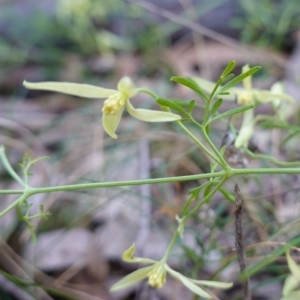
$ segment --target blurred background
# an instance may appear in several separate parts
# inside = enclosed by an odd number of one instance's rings
[[[48,160],[37,164],[32,170],[31,185],[36,187],[197,174],[209,171],[209,161],[173,123],[157,124],[143,123],[125,114],[117,131],[118,139],[114,141],[104,133],[101,123],[102,100],[83,99],[56,93],[24,90],[22,81],[65,81],[91,84],[114,89],[121,76],[130,76],[137,86],[148,88],[163,97],[200,101],[192,91],[169,82],[171,76],[200,76],[214,82],[231,59],[238,61],[234,73],[239,74],[243,65],[262,65],[262,70],[253,77],[255,87],[267,89],[278,80],[283,81],[289,94],[300,102],[300,8],[298,0],[139,0],[0,0],[0,143],[4,145],[10,162],[18,172],[23,153],[31,153],[34,157],[49,156]],[[175,216],[186,199],[188,189],[197,186],[198,182],[187,182],[138,187],[103,189],[36,195],[30,198],[32,214],[37,213],[41,203],[53,214],[48,220],[32,220],[37,237],[37,244],[33,246],[30,233],[12,211],[0,219],[0,299],[88,299],[197,299],[187,289],[171,278],[162,290],[152,290],[145,283],[113,294],[109,293],[109,287],[137,267],[122,263],[121,254],[135,241],[138,256],[160,259],[176,226]],[[206,280],[213,279],[238,282],[238,266],[234,253],[233,207],[219,195],[188,224],[184,240],[178,242],[171,259],[170,265],[187,276]],[[242,180],[238,183],[247,199],[244,220],[246,246],[261,242],[262,248],[249,262],[256,261],[278,242],[287,242],[299,235],[298,176],[261,177]],[[253,299],[280,299],[282,282],[288,271],[286,264],[278,262],[259,270],[252,280]],[[256,145],[263,151],[270,152],[284,160],[299,160],[299,143],[281,146],[278,130],[259,129],[255,134]],[[19,187],[0,165],[0,189],[18,189]],[[230,291],[215,291],[220,299],[241,299],[241,286],[237,283]],[[135,106],[158,109],[153,100],[144,95],[139,95],[132,100]],[[211,130],[217,145],[221,144],[228,124],[221,123]],[[1,195],[0,209],[7,207],[16,197]],[[299,115],[296,107],[291,123],[298,124]],[[233,183],[229,183],[228,190],[233,191]],[[197,118],[201,119],[202,112],[199,108]]]

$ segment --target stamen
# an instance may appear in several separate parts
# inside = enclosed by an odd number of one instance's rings
[[[102,109],[102,112],[109,115],[113,115],[117,113],[119,110],[123,108],[126,102],[126,95],[125,95],[122,93],[116,93],[116,94],[109,96],[109,98],[108,99],[104,101],[104,105]]]

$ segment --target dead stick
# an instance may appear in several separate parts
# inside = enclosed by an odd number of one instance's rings
[[[240,271],[242,280],[243,288],[244,300],[251,300],[250,285],[249,277],[245,271],[246,269],[246,257],[243,245],[242,221],[242,214],[243,200],[238,186],[236,183],[235,188],[235,198],[236,208],[234,212],[235,220],[235,245],[238,259],[240,267]]]

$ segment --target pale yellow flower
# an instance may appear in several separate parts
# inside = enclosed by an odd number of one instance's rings
[[[86,98],[107,98],[104,102],[102,110],[103,114],[102,123],[105,130],[112,138],[117,138],[115,132],[120,120],[125,107],[126,107],[129,114],[140,120],[148,122],[167,122],[181,120],[180,116],[169,112],[149,110],[145,109],[137,109],[132,106],[129,99],[135,96],[139,91],[139,89],[135,87],[132,81],[129,77],[124,77],[119,81],[117,90],[111,89],[107,89],[91,85],[83,84],[60,82],[48,82],[32,83],[24,81],[24,86],[29,89],[53,91]]]
[[[263,90],[257,89],[252,87],[252,76],[248,76],[243,81],[243,87],[232,87],[226,91],[230,95],[223,95],[217,96],[225,100],[232,100],[230,101],[237,100],[237,104],[244,105],[266,103],[277,101],[285,100],[290,102],[294,102],[294,99],[287,94],[282,91],[276,90]],[[199,77],[193,77],[192,79],[198,84],[199,84],[202,89],[208,93],[212,92],[215,85],[215,83]],[[248,64],[242,67],[242,73],[246,72],[250,69]],[[218,90],[221,90],[222,86],[220,86],[217,91],[216,95],[218,94]]]
[[[293,260],[290,254],[290,250],[289,248],[286,252],[286,256],[289,269],[291,273],[285,280],[282,292],[282,296],[281,300],[296,300],[300,299],[300,291],[299,287],[300,281],[300,269],[296,262]]]
[[[155,288],[160,288],[164,285],[166,281],[166,277],[167,273],[171,276],[179,280],[189,289],[194,293],[204,298],[211,299],[211,295],[197,285],[201,285],[219,288],[229,288],[234,284],[214,281],[194,280],[190,278],[184,276],[178,272],[170,268],[166,262],[162,261],[157,261],[145,258],[134,257],[135,245],[133,245],[123,253],[122,258],[125,261],[129,263],[139,263],[150,264],[152,265],[142,268],[141,268],[128,275],[112,286],[110,290],[115,291],[125,288],[134,284],[144,279],[148,278],[148,284]]]

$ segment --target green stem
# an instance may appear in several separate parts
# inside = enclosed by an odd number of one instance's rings
[[[188,136],[196,143],[199,147],[200,148],[210,157],[220,165],[222,165],[218,159],[218,158],[213,155],[210,150],[206,148],[193,134],[190,130],[181,123],[183,122],[177,121],[176,121],[177,123]]]
[[[178,121],[177,122],[177,123],[183,130],[198,146],[209,156],[215,161],[219,164],[220,164],[217,158],[195,137],[192,132],[188,130],[186,126],[184,126],[182,122]],[[146,93],[150,95],[155,99],[157,99],[160,97],[153,92],[147,89],[142,88],[138,88],[137,91],[139,92]],[[167,110],[170,111],[170,109]]]
[[[189,181],[194,180],[214,178],[227,176],[228,178],[235,176],[250,175],[287,174],[300,174],[300,168],[266,168],[258,169],[260,168],[246,169],[236,169],[230,168],[230,176],[224,171],[214,173],[210,173],[193,175],[163,178],[148,179],[128,181],[106,182],[69,185],[53,187],[35,188],[31,187],[30,191],[30,195],[36,194],[56,192],[64,191],[68,191],[99,188],[103,188],[125,186],[131,186],[149,184],[167,183],[174,182]],[[25,190],[0,190],[0,194],[23,194]]]
[[[178,237],[178,231],[177,229],[174,233],[172,238],[164,255],[161,261],[165,263],[167,262],[169,256],[171,251],[173,248]]]
[[[153,92],[147,89],[143,88],[139,88],[138,87],[137,92],[144,93],[145,93],[151,96],[155,99],[157,99],[160,97]]]
[[[11,166],[7,158],[4,147],[2,146],[0,146],[0,157],[3,164],[8,173],[21,185],[25,188],[27,187],[27,186],[21,178],[14,170]]]
[[[223,171],[215,173],[211,173],[192,175],[185,176],[171,177],[164,178],[146,179],[140,180],[124,181],[112,182],[90,183],[80,184],[74,185],[70,185],[54,187],[36,188],[31,188],[31,194],[46,193],[64,191],[81,190],[86,189],[110,187],[126,186],[130,186],[148,184],[166,183],[180,181],[186,181],[203,179],[207,179],[213,177],[221,177],[227,174]],[[1,190],[0,193],[1,195]]]
[[[254,153],[248,149],[244,147],[243,148],[243,149],[251,158],[256,159],[260,159],[269,160],[269,161],[274,163],[280,165],[288,167],[293,167],[300,166],[300,162],[287,162],[281,161],[271,156],[264,154],[256,154]]]
[[[217,156],[219,160],[215,159],[216,162],[226,170],[230,170],[230,166],[227,163],[223,157],[220,153],[219,151],[212,142],[206,132],[205,127],[204,127],[200,124],[193,118],[191,116],[191,121],[201,130],[203,134],[205,139],[210,146],[211,148]]]
[[[25,191],[22,191],[22,196],[21,196],[12,203],[1,212],[0,213],[0,218],[10,211],[11,210],[17,206],[18,206],[18,204],[26,200],[30,195],[31,194]]]
[[[183,222],[185,223],[187,219],[188,219],[198,211],[201,207],[203,205],[215,194],[228,178],[229,177],[224,177],[207,196],[203,198],[203,200],[196,205],[191,211],[184,216],[183,217]]]
[[[206,132],[205,128],[202,127],[202,132],[204,136],[205,139],[210,146],[211,148],[217,156],[221,163],[221,165],[226,171],[230,171],[231,168],[230,167],[223,157],[219,151],[212,142],[209,137],[207,133]]]

